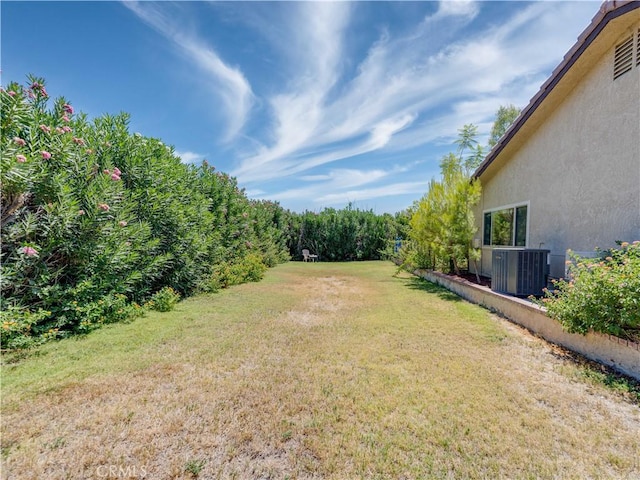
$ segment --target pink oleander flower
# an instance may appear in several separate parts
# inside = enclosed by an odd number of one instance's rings
[[[39,91],[43,96],[48,97],[48,95],[45,88],[43,84],[38,83],[40,82],[35,82],[31,85],[30,89],[34,91]]]
[[[115,175],[119,176],[121,175],[121,171],[116,167],[114,167],[113,172]]]
[[[18,154],[16,157],[16,161],[19,163],[25,163],[27,159],[26,158],[24,155]]]
[[[127,222],[125,221],[122,221],[118,222],[118,224],[120,227],[124,227],[127,226]]]
[[[110,170],[106,169],[104,169],[103,172],[103,174],[108,175],[112,174],[111,173]]]
[[[72,106],[68,104],[64,104],[62,108],[64,112],[65,112],[68,114],[73,114],[74,112],[74,110]]]
[[[65,133],[64,130],[60,127],[56,127],[55,129],[58,134],[61,134]]]
[[[14,91],[7,91],[7,93],[9,96],[14,97],[16,94],[16,92]]]
[[[19,137],[14,137],[13,140],[14,143],[20,146],[24,146],[26,145],[26,141],[23,139]]]
[[[70,132],[73,130],[70,127],[65,125],[65,126],[62,127],[62,130],[65,132]]]
[[[40,125],[39,127],[42,131],[46,133],[50,133],[51,131],[51,127],[44,125]]]
[[[85,215],[85,211],[83,209],[79,209],[81,210],[78,210],[78,215]]]
[[[42,158],[45,160],[51,159],[52,154],[46,151],[41,151]]]
[[[79,145],[83,146],[85,143],[83,139],[82,138],[74,137],[72,141],[78,145]]]
[[[102,203],[98,205],[98,207],[99,209],[106,212],[110,210],[110,206],[109,205],[105,203]]]
[[[66,122],[70,122],[70,119],[66,114],[62,116],[62,121]]]
[[[22,248],[22,253],[26,255],[27,256],[37,256],[38,254],[37,250],[35,248],[28,246],[26,246]]]
[[[29,91],[29,97],[31,98],[35,98],[35,93],[33,92],[39,92],[44,98],[48,97],[48,93],[43,85],[37,82],[35,82],[30,86]]]
[[[111,176],[111,180],[116,181],[122,180],[121,179],[121,177],[115,173],[114,172]]]

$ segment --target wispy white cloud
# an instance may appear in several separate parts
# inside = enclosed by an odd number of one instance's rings
[[[388,46],[389,39],[384,36],[371,49],[367,57],[360,66],[358,76],[348,81],[342,95],[328,103],[308,102],[312,98],[317,98],[317,86],[309,92],[283,97],[276,97],[272,103],[278,120],[275,145],[263,148],[257,155],[245,159],[236,173],[247,180],[266,178],[265,174],[281,175],[285,170],[290,174],[322,164],[363,154],[382,147],[387,144],[399,116],[405,124],[416,115],[405,111],[409,102],[405,100],[404,110],[402,103],[402,90],[408,84],[402,77],[404,68],[388,69],[391,53]],[[334,145],[329,153],[320,153],[302,163],[299,158],[317,150],[322,151],[319,147],[339,142],[347,142],[340,146]],[[268,170],[260,168],[265,163],[271,164]],[[395,70],[395,79],[387,76]],[[328,90],[324,85],[323,93]]]
[[[361,6],[356,2],[300,2],[281,4],[262,20],[255,10],[247,22],[273,48],[281,84],[271,83],[259,99],[240,70],[225,63],[214,49],[176,22],[160,2],[124,4],[181,49],[202,70],[208,73],[217,96],[222,100],[229,125],[227,139],[236,138],[232,145],[236,163],[231,172],[255,196],[280,200],[305,200],[329,204],[421,192],[437,169],[438,158],[428,159],[435,167],[427,172],[413,163],[401,170],[381,163],[356,166],[364,158],[389,158],[430,145],[440,146],[453,141],[459,128],[468,122],[478,125],[485,138],[498,106],[511,103],[523,107],[575,40],[597,8],[577,2],[536,2],[509,9],[511,16],[501,16],[500,21],[480,23],[486,3],[462,0],[441,0],[435,12],[400,30],[380,28],[378,37],[362,50],[351,45],[353,23]],[[260,111],[262,126],[253,130],[254,136],[237,136],[253,112]],[[292,188],[283,187],[287,179],[298,183]],[[262,108],[251,110],[256,100]]]
[[[362,140],[355,142],[348,146],[331,148],[321,152],[314,151],[306,152],[302,150],[296,155],[289,158],[278,158],[277,161],[272,161],[269,169],[256,169],[244,178],[254,181],[293,175],[301,173],[316,167],[370,153],[382,148],[389,143],[395,134],[401,131],[411,124],[416,116],[405,114],[398,118],[385,119],[379,123],[368,126],[370,131],[361,133],[365,134]],[[318,144],[310,143],[311,147]]]
[[[309,182],[315,182],[320,181],[324,182],[320,188],[325,188],[330,184],[332,189],[339,188],[351,188],[369,183],[375,182],[388,176],[390,172],[379,169],[366,171],[354,169],[335,169],[323,175],[315,175],[301,176],[300,179]]]
[[[246,190],[245,193],[249,198],[258,198],[263,196],[266,192],[260,189],[249,189],[251,190]],[[268,198],[271,199],[271,197]]]
[[[472,0],[443,0],[439,2],[439,7],[437,13],[434,15],[438,18],[442,18],[450,16],[458,16],[470,18],[474,18],[479,12],[479,6],[477,2]]]
[[[234,174],[243,182],[263,182],[275,178],[298,175],[326,164],[350,159],[366,153],[385,151],[394,152],[423,145],[443,137],[452,139],[464,123],[475,123],[488,132],[494,113],[500,105],[512,103],[523,107],[575,39],[566,35],[568,22],[584,27],[584,17],[576,17],[576,4],[539,2],[524,7],[512,17],[473,33],[441,39],[433,36],[433,29],[460,28],[477,17],[482,4],[468,1],[443,1],[435,14],[398,37],[385,30],[360,62],[355,77],[341,80],[340,88],[329,95],[341,74],[339,57],[348,17],[345,12],[336,18],[335,11],[315,11],[316,3],[307,4],[305,14],[313,13],[316,21],[308,32],[298,32],[305,56],[309,51],[321,52],[318,63],[312,59],[302,60],[298,78],[294,79],[285,93],[273,96],[270,100],[274,120],[273,143],[263,145],[253,154],[242,159]],[[592,5],[581,10],[592,12]],[[318,81],[309,82],[308,74]]]
[[[181,161],[184,163],[193,163],[202,160],[204,157],[204,155],[197,153],[189,151],[177,151],[177,150],[174,152],[176,156],[180,157]]]
[[[224,140],[229,141],[235,138],[242,129],[246,121],[254,101],[254,97],[250,84],[239,69],[229,66],[222,60],[213,47],[206,44],[191,33],[190,28],[180,26],[176,20],[166,12],[163,2],[149,2],[123,1],[122,3],[142,20],[152,27],[177,46],[195,63],[198,68],[209,75],[211,87],[211,92],[224,106],[227,128]]]
[[[351,190],[343,192],[330,193],[319,197],[315,199],[316,203],[323,205],[329,205],[344,204],[348,202],[353,202],[391,196],[411,194],[418,194],[426,192],[428,181],[420,181],[418,182],[408,182],[394,183],[367,189]]]
[[[334,169],[322,174],[303,175],[298,178],[303,184],[302,186],[272,193],[262,192],[260,196],[281,201],[302,201],[311,199],[312,203],[320,205],[325,204],[330,205],[339,203],[343,201],[354,201],[384,196],[408,194],[423,192],[426,187],[427,181],[387,183],[389,179],[410,169],[414,165],[397,165],[387,170],[381,169],[362,170],[350,168],[343,168]]]
[[[342,49],[343,33],[348,24],[351,7],[348,2],[302,2],[292,5],[297,10],[289,18],[288,30],[291,38],[283,39],[284,45],[291,46],[287,50],[290,65],[295,65],[295,75],[287,86],[285,91],[271,97],[269,103],[272,110],[274,122],[273,134],[276,141],[269,147],[263,146],[256,154],[244,160],[234,174],[251,178],[250,172],[262,171],[254,179],[264,178],[264,171],[271,171],[273,176],[280,175],[281,168],[273,168],[273,162],[287,157],[308,145],[312,137],[318,130],[321,123],[327,120],[324,115],[326,97],[339,78]]]

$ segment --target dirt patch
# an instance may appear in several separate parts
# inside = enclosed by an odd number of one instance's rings
[[[462,272],[458,275],[452,274],[448,275],[454,279],[464,280],[472,283],[490,288],[491,286],[491,277],[479,276],[479,282],[475,274],[471,273],[464,273]]]
[[[328,276],[326,277],[309,278],[302,282],[298,283],[293,287],[300,295],[303,300],[297,308],[286,313],[284,321],[306,326],[313,326],[330,322],[346,311],[364,302],[365,289],[351,278],[347,277]]]

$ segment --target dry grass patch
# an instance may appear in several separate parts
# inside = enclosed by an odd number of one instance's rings
[[[132,324],[113,326],[83,338],[45,346],[38,355],[3,368],[2,424],[3,478],[124,478],[232,478],[640,478],[640,410],[621,396],[576,374],[581,368],[533,336],[436,287],[413,278],[394,278],[392,264],[372,262],[343,264],[288,264],[269,271],[264,282],[236,287],[216,295],[193,298],[180,304],[176,312],[151,315]]]

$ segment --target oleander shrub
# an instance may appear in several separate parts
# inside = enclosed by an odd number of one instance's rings
[[[276,202],[251,202],[234,179],[204,162],[200,166],[183,164],[171,148],[159,140],[128,131],[128,114],[106,115],[90,120],[64,98],[51,99],[41,78],[30,77],[26,86],[13,82],[0,90],[0,184],[1,190],[0,311],[2,348],[17,348],[76,333],[85,333],[106,323],[125,320],[141,314],[140,305],[156,297],[171,299],[168,288],[181,297],[199,291],[260,278],[265,268],[287,259],[288,215]],[[219,282],[219,270],[230,265],[229,279]]]
[[[640,241],[621,243],[619,248],[601,252],[601,258],[582,258],[573,254],[568,264],[569,275],[567,279],[562,279],[554,282],[554,289],[545,291],[545,296],[537,302],[546,308],[549,316],[560,321],[569,332],[585,334],[590,331],[595,331],[640,341]]]

